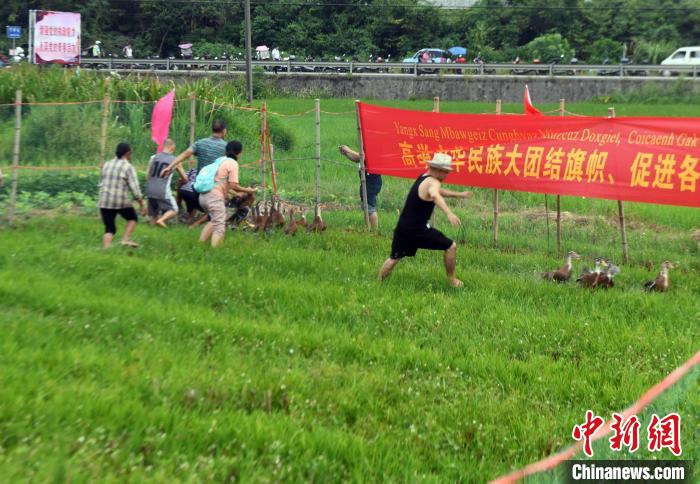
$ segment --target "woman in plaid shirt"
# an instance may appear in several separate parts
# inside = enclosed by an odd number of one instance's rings
[[[109,248],[116,233],[116,216],[121,215],[127,222],[121,244],[130,247],[139,247],[136,243],[130,240],[137,223],[138,217],[133,207],[134,200],[139,203],[142,215],[145,209],[135,169],[131,163],[131,149],[128,143],[120,143],[116,149],[115,158],[105,163],[101,172],[99,199],[98,204],[105,227],[105,232],[103,238],[103,248]]]

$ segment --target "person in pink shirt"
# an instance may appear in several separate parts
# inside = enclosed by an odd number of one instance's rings
[[[242,144],[238,141],[229,141],[226,146],[226,158],[220,165],[215,176],[216,186],[208,192],[200,194],[199,199],[200,206],[206,211],[211,220],[203,228],[200,238],[201,243],[211,239],[211,247],[217,247],[224,241],[226,221],[226,200],[230,194],[254,194],[258,192],[256,188],[243,187],[239,185],[239,168],[238,161],[242,152]]]

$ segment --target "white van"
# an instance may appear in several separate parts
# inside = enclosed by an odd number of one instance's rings
[[[681,47],[674,52],[667,58],[661,62],[661,65],[671,65],[669,66],[680,65],[685,66],[700,65],[700,46],[696,46],[692,47]]]

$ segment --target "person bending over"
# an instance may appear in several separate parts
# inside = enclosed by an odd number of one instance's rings
[[[163,151],[152,156],[149,162],[146,175],[146,196],[148,200],[148,212],[151,223],[166,229],[166,222],[176,216],[178,211],[177,203],[172,194],[171,187],[171,183],[172,173],[165,178],[161,177],[162,170],[169,166],[175,158],[173,154],[175,147],[174,140],[167,138],[163,145]],[[182,180],[187,181],[187,176],[181,166],[179,166],[176,168]]]
[[[258,192],[256,188],[243,187],[239,185],[239,166],[237,161],[240,157],[242,152],[242,144],[238,141],[231,141],[226,146],[226,157],[219,166],[214,179],[216,184],[209,192],[200,194],[199,203],[209,216],[210,220],[202,230],[200,241],[205,242],[211,239],[211,247],[218,247],[224,239],[226,224],[226,199],[232,191],[239,194],[254,194]]]

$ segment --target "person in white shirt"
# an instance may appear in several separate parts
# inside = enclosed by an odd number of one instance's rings
[[[280,52],[278,48],[279,47],[274,47],[272,51],[272,60],[275,61],[280,61],[281,59]]]
[[[133,58],[133,51],[132,47],[130,43],[128,43],[123,49],[123,51],[125,58]]]

